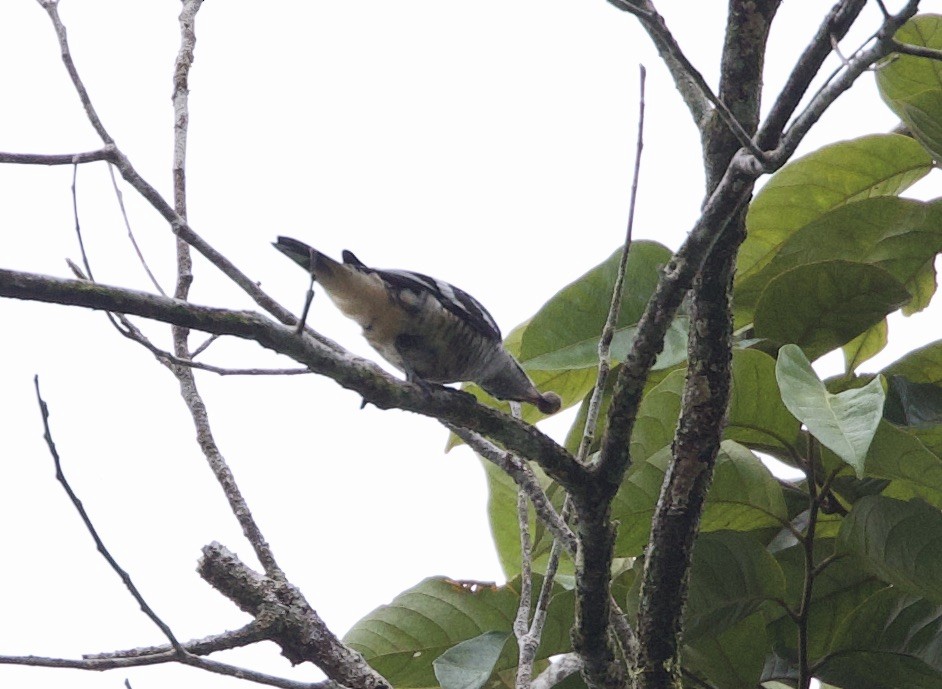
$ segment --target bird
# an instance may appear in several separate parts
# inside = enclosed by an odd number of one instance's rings
[[[532,404],[544,414],[553,414],[561,408],[562,399],[554,392],[541,393],[516,359],[503,345],[500,329],[486,309],[468,293],[444,281],[411,271],[376,269],[367,266],[348,250],[342,251],[342,263],[291,237],[279,236],[273,246],[309,273],[342,312],[361,326],[365,339],[384,359],[406,375],[406,380],[428,391],[430,385],[473,381],[495,398]]]

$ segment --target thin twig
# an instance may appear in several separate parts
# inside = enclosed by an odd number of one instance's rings
[[[79,76],[70,52],[66,29],[58,13],[58,0],[37,0],[41,7],[45,9],[53,24],[60,49],[60,56],[65,66],[82,105],[91,124],[104,143],[114,145],[114,141],[103,125],[90,99],[88,92]]]
[[[89,262],[84,243],[80,222],[77,203],[77,184],[78,164],[73,164],[73,174],[71,188],[74,225],[82,259],[88,279],[94,281],[93,273]]]
[[[804,559],[804,569],[801,596],[796,620],[798,649],[798,689],[809,689],[811,680],[809,653],[809,630],[808,625],[816,572],[814,551],[817,519],[820,503],[815,474],[814,439],[809,434],[807,458],[804,464],[809,505],[807,526],[801,541]]]
[[[262,308],[282,323],[292,325],[297,323],[298,319],[265,292],[226,257],[207,242],[190,227],[186,221],[163,197],[158,191],[139,174],[125,154],[118,148],[98,117],[72,59],[66,33],[66,29],[57,10],[57,0],[36,0],[50,17],[59,43],[62,60],[90,121],[105,144],[101,151],[85,154],[72,154],[84,158],[78,161],[106,159],[116,166],[124,179],[165,218],[174,234],[201,253],[205,258],[244,291]],[[63,156],[35,156],[31,154],[17,154],[5,153],[6,162],[45,164],[75,164],[73,159],[63,160]],[[340,351],[339,345],[308,328],[304,332],[327,347]],[[28,161],[26,157],[34,157],[36,161]]]
[[[198,443],[224,493],[232,511],[268,576],[278,579],[286,578],[258,525],[214,437],[205,403],[198,389],[192,366],[174,364],[171,369],[179,382],[181,394],[195,426]],[[188,84],[189,70],[193,62],[196,38],[195,31],[195,19],[203,0],[184,0],[179,20],[181,37],[180,47],[174,67],[173,91],[174,121],[174,141],[172,166],[174,193],[174,212],[185,221],[187,215],[185,166],[188,123]],[[186,302],[193,279],[190,245],[178,236],[176,240],[177,277],[174,298]],[[187,361],[191,359],[188,344],[189,328],[176,324],[172,328],[173,350],[174,357]]]
[[[182,660],[175,652],[165,654],[137,657],[102,659],[73,659],[37,656],[0,656],[0,665],[10,665],[102,671],[113,669],[148,666],[176,662],[192,666],[207,671],[284,689],[336,689],[336,684],[300,682],[194,656],[188,656]]]
[[[521,490],[525,491],[538,517],[550,533],[557,539],[562,540],[567,552],[574,556],[576,549],[576,537],[565,521],[555,509],[532,470],[524,461],[491,443],[476,432],[445,422],[445,426],[459,437],[480,456],[496,465],[510,476]]]
[[[187,652],[193,655],[204,656],[221,651],[244,647],[271,638],[271,625],[263,625],[258,620],[254,620],[248,624],[238,629],[212,635],[199,639],[187,641],[182,643]],[[119,658],[139,658],[152,655],[164,655],[174,651],[173,647],[165,645],[142,647],[103,652],[83,654],[83,659],[90,660],[105,660]]]
[[[643,148],[646,70],[643,65],[639,65],[639,115],[635,157],[630,194],[626,233],[613,290],[607,318],[602,331],[598,346],[599,367],[596,383],[588,406],[582,439],[576,456],[579,463],[585,463],[590,449],[593,443],[604,391],[611,366],[610,349],[621,308],[623,288],[631,246],[638,188],[639,184],[641,155]]]
[[[190,357],[193,359],[208,349],[220,336],[214,334],[209,336],[204,342],[197,347],[191,352]]]
[[[162,296],[166,296],[166,294],[148,265],[138,244],[134,235],[127,213],[122,193],[115,177],[113,166],[109,164],[108,171],[113,187],[122,217],[124,221],[128,236],[136,254],[149,279],[156,289]]]
[[[763,150],[774,147],[777,143],[789,119],[797,108],[813,80],[817,77],[823,63],[831,53],[834,40],[844,38],[866,4],[866,0],[839,0],[825,17],[806,48],[795,64],[787,80],[758,130],[755,139]]]
[[[34,385],[41,414],[44,431],[44,438],[54,462],[56,473],[56,478],[62,486],[94,541],[97,549],[122,581],[141,609],[154,623],[169,640],[176,654],[183,656],[186,652],[169,627],[152,609],[132,581],[129,574],[120,566],[104,544],[80,500],[71,487],[63,473],[60,457],[52,437],[49,422],[49,408],[41,395],[38,374],[34,378]]]
[[[877,33],[877,38],[870,47],[861,50],[851,57],[842,71],[824,88],[815,95],[807,106],[794,120],[785,132],[775,150],[768,152],[766,171],[773,171],[779,168],[791,157],[806,134],[835,100],[852,86],[861,75],[877,62],[893,52],[893,37],[898,29],[918,11],[919,0],[909,0],[900,12],[887,18]],[[746,160],[741,158],[740,163],[751,164]]]
[[[924,46],[903,43],[893,40],[889,42],[893,52],[912,56],[925,58],[937,61],[942,61],[942,50],[935,49]]]

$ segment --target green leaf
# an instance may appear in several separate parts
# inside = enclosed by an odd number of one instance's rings
[[[851,375],[861,364],[880,353],[886,347],[888,340],[888,321],[884,319],[879,322],[843,346],[843,350],[845,365],[845,374]]]
[[[765,600],[783,598],[785,591],[785,580],[780,566],[752,534],[733,531],[719,531],[699,535],[694,548],[688,597],[688,606],[685,616],[685,641],[691,641],[703,636],[712,636],[732,627],[753,614]]]
[[[757,303],[754,321],[756,335],[782,344],[793,343],[801,346],[812,360],[848,342],[909,301],[910,295],[900,282],[884,269],[868,264],[836,260],[798,266],[775,277],[764,289]]]
[[[487,510],[492,535],[504,573],[509,579],[518,576],[521,571],[520,538],[517,510],[517,487],[510,476],[490,462],[482,459],[488,483],[488,497]],[[529,506],[530,523],[534,525],[532,529],[533,569],[537,572],[544,572],[553,540],[540,521],[535,519],[533,508]],[[565,495],[563,490],[536,465],[532,464],[532,468],[540,484],[557,510],[561,510]],[[558,572],[565,575],[573,572],[571,559],[563,557],[558,566]]]
[[[676,370],[669,374],[644,397],[639,407],[631,440],[630,452],[633,462],[637,463],[650,457],[672,441],[677,424],[681,406],[681,396],[684,384],[685,370]]]
[[[868,477],[891,480],[890,484],[882,491],[884,496],[907,500],[917,496],[938,508],[942,508],[942,460],[925,446],[920,440],[905,430],[900,429],[886,421],[881,421],[871,444],[865,464],[865,473]]]
[[[906,284],[906,288],[912,295],[912,300],[901,308],[904,316],[910,316],[923,310],[928,306],[937,289],[937,277],[933,258],[926,262],[922,269]]]
[[[598,354],[599,336],[572,344],[527,360],[524,365],[528,371],[550,371],[598,367]],[[673,367],[687,359],[687,336],[690,320],[686,317],[678,317],[671,324],[665,333],[663,348],[656,360],[652,370],[661,370]],[[610,347],[610,358],[616,362],[621,362],[627,359],[637,332],[637,325],[632,325],[616,329]]]
[[[886,418],[896,423],[907,426],[918,426],[937,425],[942,423],[942,387],[931,383],[914,383],[899,375],[894,375],[889,379],[885,412]]]
[[[510,633],[519,601],[519,579],[500,587],[476,582],[461,582],[439,577],[427,579],[397,596],[389,605],[381,606],[356,623],[342,640],[362,654],[369,664],[398,688],[430,689],[438,686],[432,661],[457,644],[489,632]],[[540,660],[570,650],[569,630],[572,623],[574,594],[556,587],[556,592],[550,603],[542,643],[537,655]],[[516,666],[517,650],[507,647],[494,668],[498,672]],[[538,593],[541,581],[537,576],[533,585]]]
[[[938,340],[910,352],[895,362],[887,366],[881,372],[888,380],[894,376],[901,376],[912,382],[919,383],[929,383],[942,386],[942,340]]]
[[[787,520],[787,513],[781,489],[776,479],[754,454],[744,447],[732,441],[724,441],[718,454],[713,482],[707,496],[700,529],[702,533],[724,530],[749,531],[782,526]],[[612,503],[612,517],[621,523],[616,537],[615,556],[620,557],[638,556],[649,539],[652,516],[670,459],[670,447],[665,447],[645,461],[635,461]]]
[[[861,689],[938,689],[942,682],[942,607],[914,597],[908,596],[896,589],[887,588],[875,593],[844,620],[831,648],[827,660],[816,672],[817,676],[838,686]]]
[[[844,618],[876,591],[887,586],[862,568],[854,558],[842,557],[830,561],[815,577],[808,614],[808,657],[815,662],[825,655]],[[805,569],[805,553],[801,543],[774,553],[786,580],[786,592],[784,599],[792,610],[798,610],[804,595]],[[769,632],[776,653],[788,660],[797,660],[797,628],[795,622],[779,607],[770,607],[767,611],[775,616],[769,625]],[[834,554],[834,540],[816,539],[814,550],[814,562],[818,565]]]
[[[442,689],[481,689],[491,675],[500,656],[503,647],[510,634],[506,632],[488,632],[459,643],[448,650],[433,661],[434,673]]]
[[[776,366],[776,376],[784,404],[797,419],[802,422],[816,439],[853,467],[859,478],[864,475],[864,461],[882,415],[885,396],[879,377],[875,378],[862,388],[850,389],[836,395],[830,393],[814,371],[799,347],[791,344],[781,348]]]
[[[799,453],[798,444],[800,424],[784,405],[779,394],[775,374],[775,361],[771,356],[756,350],[738,350],[733,352],[732,380],[733,384],[727,424],[724,437],[738,442],[752,449],[769,452],[785,461]]]
[[[737,281],[735,297],[737,311],[745,321],[766,286],[776,277],[799,266],[836,260],[880,266],[915,294],[917,285],[924,291],[930,286],[921,284],[927,266],[942,248],[942,206],[938,203],[929,203],[893,197],[880,197],[861,200],[838,207],[824,214],[797,230],[781,244],[764,267]]]
[[[853,507],[841,526],[837,544],[839,551],[857,555],[870,571],[885,581],[936,603],[942,603],[942,512],[919,500],[904,502],[878,495],[861,498]]]
[[[561,290],[544,305],[531,320],[523,333],[520,354],[526,368],[582,368],[597,365],[597,347],[609,310],[621,252],[620,248],[603,262]],[[659,280],[661,267],[670,260],[672,252],[661,244],[650,241],[634,241],[630,249],[620,312],[616,324],[618,329],[623,330],[637,323]]]
[[[932,170],[932,159],[919,144],[906,136],[880,134],[832,144],[791,162],[776,173],[757,194],[748,211],[746,222],[748,234],[739,254],[737,265],[737,284],[748,279],[772,260],[781,245],[796,231],[830,210],[846,203],[864,198],[898,194]]]
[[[763,669],[768,645],[765,622],[761,614],[756,613],[730,628],[714,634],[706,635],[684,645],[683,660],[685,669],[706,679],[706,686],[722,687],[726,689],[757,689]]]
[[[883,99],[908,127],[913,134],[937,159],[942,158],[942,86],[942,64],[937,60],[898,54],[882,65],[877,72],[877,84]],[[902,43],[942,50],[942,18],[938,15],[921,15],[911,19],[896,33],[895,39]]]

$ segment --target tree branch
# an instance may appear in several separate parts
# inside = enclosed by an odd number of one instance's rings
[[[783,165],[791,157],[806,134],[835,100],[852,86],[860,76],[874,64],[893,52],[893,37],[898,29],[918,11],[919,0],[909,0],[899,13],[887,17],[877,33],[874,43],[868,48],[860,50],[846,62],[842,71],[826,86],[816,94],[808,105],[794,120],[785,132],[776,148],[768,154],[769,171],[774,171]],[[743,160],[746,165],[755,165],[755,161]]]
[[[271,630],[270,639],[279,645],[284,656],[293,663],[313,662],[331,679],[352,689],[391,689],[389,683],[369,666],[360,654],[346,646],[330,631],[297,589],[285,581],[272,579],[256,573],[239,560],[236,555],[217,542],[204,547],[198,570],[205,580],[239,607]]]
[[[812,82],[817,76],[823,63],[833,50],[833,41],[842,39],[853,25],[866,3],[866,0],[840,0],[829,12],[792,70],[787,81],[769,112],[756,137],[759,146],[765,149],[775,147],[789,119],[797,108]]]
[[[56,166],[61,165],[73,165],[110,160],[112,155],[111,149],[106,147],[92,151],[75,153],[53,154],[45,154],[0,152],[0,163]]]
[[[566,549],[571,555],[575,555],[576,547],[576,537],[560,514],[556,511],[532,470],[528,465],[513,454],[494,445],[475,432],[445,422],[446,427],[454,433],[479,455],[501,469],[511,477],[521,490],[525,492],[538,517],[554,538],[562,542]]]
[[[567,489],[580,490],[586,473],[570,453],[531,425],[476,402],[473,396],[450,388],[439,387],[426,391],[391,376],[372,363],[341,350],[330,348],[307,336],[296,336],[293,328],[275,322],[254,312],[231,310],[202,306],[132,290],[75,280],[55,278],[0,268],[0,296],[126,313],[207,332],[253,340],[266,348],[290,357],[307,366],[314,372],[329,377],[381,409],[398,408],[443,420],[493,439],[520,456],[535,461],[553,478]]]
[[[608,0],[611,4],[637,17],[651,38],[672,76],[693,117],[696,126],[702,133],[712,113],[718,115],[732,134],[739,141],[741,146],[750,152],[758,160],[764,160],[764,153],[753,141],[751,137],[725,102],[714,94],[702,75],[687,58],[651,0]],[[704,101],[712,105],[714,109],[707,107]]]
[[[98,551],[121,580],[141,609],[170,641],[175,653],[183,655],[185,651],[169,627],[148,604],[131,579],[129,574],[118,563],[105,545],[80,500],[65,477],[58,452],[51,434],[48,405],[41,396],[38,374],[34,379],[37,401],[39,405],[44,431],[44,438],[55,465],[56,478],[62,486],[79,515],[86,529],[92,537]]]
[[[732,279],[738,248],[745,237],[745,207],[733,214],[694,282],[691,301],[687,372],[682,400],[681,413],[672,448],[672,457],[654,513],[648,551],[643,570],[638,621],[639,652],[638,663],[638,689],[666,689],[681,685],[681,632],[693,546],[723,433],[731,386],[732,336]],[[721,62],[720,99],[731,104],[737,118],[753,133],[758,125],[762,83],[762,67],[771,24],[779,2],[754,3],[748,0],[731,0]],[[707,189],[712,192],[720,183],[741,144],[720,121],[712,122],[705,132],[705,162]]]

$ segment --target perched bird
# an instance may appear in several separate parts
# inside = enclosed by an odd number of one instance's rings
[[[431,277],[403,270],[380,270],[367,267],[349,251],[344,250],[342,264],[294,238],[278,237],[275,247],[311,274],[342,312],[361,326],[366,339],[381,356],[406,375],[407,380],[424,387],[431,383],[474,382],[496,398],[533,404],[544,414],[556,413],[561,405],[561,398],[554,392],[541,393],[513,356],[503,347],[501,333],[493,318],[479,302],[459,288]]]

